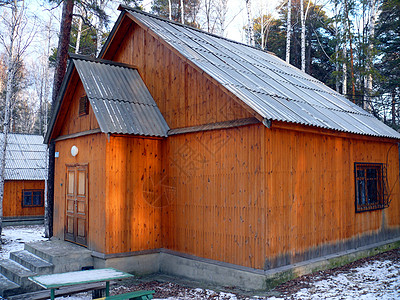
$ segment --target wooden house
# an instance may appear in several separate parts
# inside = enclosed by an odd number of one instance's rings
[[[92,250],[98,266],[115,266],[131,272],[164,272],[250,288],[266,287],[266,275],[278,268],[327,256],[400,238],[399,155],[398,145],[400,134],[322,83],[274,56],[258,49],[121,6],[121,13],[98,59],[72,55],[45,142],[54,141],[56,149],[54,231],[55,237],[80,244]]]
[[[47,178],[46,163],[46,146],[43,142],[43,136],[38,135],[20,134],[9,134],[7,139],[4,192],[3,205],[3,220],[5,224],[32,223],[43,223],[44,215],[44,199],[45,179]]]

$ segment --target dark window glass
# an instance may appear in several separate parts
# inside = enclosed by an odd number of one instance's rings
[[[89,112],[89,101],[87,96],[83,96],[85,97],[81,97],[79,101],[79,116],[87,115]]]
[[[23,190],[22,195],[22,201],[23,207],[39,206],[43,206],[43,190]]]
[[[383,180],[383,165],[381,164],[355,163],[356,187],[356,212],[368,211],[369,210],[381,209],[385,207],[383,187],[384,187]]]
[[[24,192],[23,201],[24,206],[28,206],[32,205],[32,193],[28,192]]]
[[[33,194],[33,198],[32,205],[36,205],[35,206],[41,205],[41,191],[34,191]]]
[[[364,205],[366,203],[365,186],[365,180],[361,179],[359,179],[358,181],[357,179],[358,200],[358,204],[360,205]]]

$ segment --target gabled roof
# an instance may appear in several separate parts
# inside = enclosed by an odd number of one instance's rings
[[[264,119],[296,123],[357,134],[394,138],[400,138],[400,134],[380,121],[372,115],[348,100],[343,96],[309,75],[283,61],[274,55],[249,46],[170,21],[121,5],[122,14],[127,13],[141,26],[148,28],[190,61],[235,95]]]
[[[39,135],[17,134],[8,134],[7,141],[5,175],[5,180],[44,180],[47,178],[46,161],[46,150],[47,146],[43,143],[43,137]],[[3,134],[0,135],[0,140],[3,140]]]
[[[102,60],[97,60],[83,56],[70,54],[70,59],[68,68],[60,93],[56,106],[55,113],[50,121],[50,130],[46,133],[45,141],[48,142],[65,92],[67,85],[66,81],[70,79],[73,68],[76,68],[101,130],[104,133],[128,134],[148,136],[165,137],[169,129],[167,124],[155,102],[136,69],[128,65]]]

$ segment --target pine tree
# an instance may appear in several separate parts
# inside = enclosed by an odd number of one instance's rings
[[[378,19],[376,31],[376,38],[378,42],[377,48],[380,52],[381,59],[376,66],[383,78],[380,88],[381,88],[381,93],[388,95],[388,100],[391,112],[391,122],[392,126],[397,127],[397,112],[400,95],[400,0],[383,0],[381,7],[381,12]]]

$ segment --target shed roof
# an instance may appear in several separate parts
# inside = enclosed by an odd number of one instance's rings
[[[46,150],[47,146],[43,143],[43,137],[39,135],[19,134],[8,134],[7,141],[5,175],[5,180],[44,180],[47,178],[46,161]],[[0,140],[3,140],[3,134],[0,134]]]
[[[102,132],[107,133],[130,134],[150,136],[166,137],[169,128],[158,107],[136,69],[116,63],[110,62],[91,61],[77,56],[73,56],[72,61],[78,72]]]
[[[375,117],[316,79],[285,62],[274,55],[258,49],[186,26],[173,22],[124,6],[120,6],[121,10],[128,12],[133,19],[151,30],[198,67],[212,77],[256,112],[264,119],[290,122],[357,134],[394,138],[400,138],[400,134],[380,121]]]
[[[82,82],[83,86],[94,112],[96,118],[103,133],[129,134],[138,135],[162,137],[166,137],[169,128],[157,105],[151,95],[136,69],[125,64],[92,58],[80,55],[70,54],[70,59],[67,71],[60,89],[59,96],[55,104],[55,109],[49,124],[49,129],[44,139],[45,143],[49,142],[65,92],[74,69],[76,69]]]

